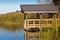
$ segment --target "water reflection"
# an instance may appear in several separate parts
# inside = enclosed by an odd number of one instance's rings
[[[4,29],[12,31],[14,31],[18,30],[19,32],[20,29],[24,29],[22,27],[15,25],[9,25],[5,26],[0,26],[0,29]]]
[[[0,26],[0,40],[54,40],[55,38],[55,33],[53,29],[51,28],[50,28],[46,30],[46,28],[42,28],[43,30],[35,32],[34,30],[34,32],[24,31],[24,29],[18,26]]]
[[[41,37],[39,36],[41,36],[40,33],[41,32],[31,32],[25,31],[24,34],[25,40],[40,40]]]
[[[0,40],[24,40],[24,31],[21,27],[15,26],[7,26],[9,27],[5,26],[0,26]]]
[[[24,39],[27,40],[55,40],[56,39],[56,35],[54,29],[52,28],[46,28],[48,29],[44,28],[44,30],[42,27],[42,30],[35,32],[36,31],[31,32],[33,31],[25,31],[24,34]]]

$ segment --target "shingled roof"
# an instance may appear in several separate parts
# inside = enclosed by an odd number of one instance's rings
[[[30,4],[28,5],[27,3],[26,5],[22,5],[20,6],[22,11],[25,13],[58,13],[59,9],[58,11],[58,6],[57,6],[53,4]]]

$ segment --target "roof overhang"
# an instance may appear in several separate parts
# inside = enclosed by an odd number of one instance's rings
[[[57,11],[26,11],[23,13],[60,13]]]
[[[59,11],[58,6],[54,5],[55,4],[38,4],[34,5],[36,4],[32,5],[33,4],[29,5],[25,4],[27,5],[22,5],[20,6],[23,13],[59,13]]]

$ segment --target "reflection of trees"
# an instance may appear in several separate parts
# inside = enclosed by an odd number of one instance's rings
[[[20,28],[23,28],[19,26],[21,25],[6,25],[4,26],[0,26],[0,30],[1,28],[4,29],[12,31],[20,30]]]

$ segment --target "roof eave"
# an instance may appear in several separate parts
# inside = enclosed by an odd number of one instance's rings
[[[26,11],[23,13],[60,13],[57,11]]]

